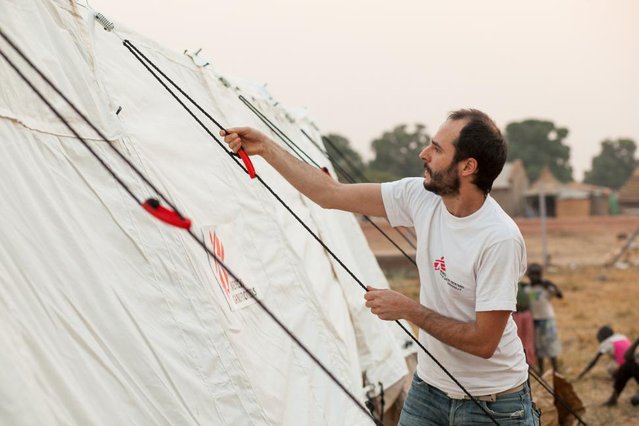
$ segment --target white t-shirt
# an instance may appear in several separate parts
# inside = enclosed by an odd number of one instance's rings
[[[555,295],[540,285],[528,285],[525,290],[529,296],[531,310],[534,320],[551,319],[555,318],[554,310],[550,299]]]
[[[392,226],[414,226],[417,237],[417,261],[421,285],[420,303],[435,312],[456,320],[468,322],[475,320],[477,311],[516,310],[517,283],[525,271],[527,261],[524,241],[517,226],[489,195],[480,209],[467,217],[459,218],[449,213],[440,197],[426,190],[422,178],[407,178],[399,181],[382,184],[382,196],[387,216]],[[492,394],[512,388],[526,381],[528,369],[521,342],[517,335],[515,321],[510,316],[496,351],[489,360],[461,351],[443,343],[420,329],[419,340],[446,369],[474,396]],[[419,350],[417,373],[422,380],[449,394],[462,394],[461,390],[423,351]]]

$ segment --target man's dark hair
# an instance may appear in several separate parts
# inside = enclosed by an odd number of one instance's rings
[[[603,342],[606,339],[614,334],[613,330],[609,325],[605,325],[600,328],[597,333],[597,339],[599,343]]]
[[[502,170],[507,158],[507,146],[501,132],[492,119],[486,114],[476,109],[460,109],[449,114],[448,120],[466,120],[467,124],[462,129],[458,138],[453,143],[456,149],[454,160],[455,164],[468,158],[473,158],[477,161],[478,167],[473,183],[486,194],[491,191],[493,182]]]

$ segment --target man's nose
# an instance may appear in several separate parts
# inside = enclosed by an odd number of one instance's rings
[[[421,159],[425,162],[429,162],[430,159],[428,146],[427,146],[420,152],[419,157]]]

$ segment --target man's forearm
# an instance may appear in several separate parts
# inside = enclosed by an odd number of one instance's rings
[[[249,127],[237,127],[219,131],[233,153],[242,150],[249,155],[260,155],[299,191],[323,208],[338,209],[367,215],[386,216],[381,190],[381,185],[376,183],[342,184],[331,178],[320,169],[305,163],[297,159],[265,135],[257,130]]]
[[[330,194],[338,184],[321,170],[302,161],[296,158],[274,142],[270,141],[265,147],[262,157],[286,179],[290,183],[300,192],[322,207],[330,208]]]
[[[425,331],[432,336],[444,343],[462,351],[484,358],[490,358],[494,352],[497,343],[483,335],[476,322],[463,322],[446,317],[431,310],[421,305],[417,306],[407,314],[406,319]]]
[[[371,312],[383,320],[391,320],[406,319],[419,327],[443,343],[468,353],[484,358],[491,358],[501,339],[503,332],[511,314],[510,310],[480,311],[475,313],[475,321],[465,322],[452,319],[437,313],[414,300],[396,291],[388,289],[378,289],[368,286],[365,294],[366,306],[371,308]]]
[[[299,191],[323,208],[336,209],[367,215],[382,217],[386,215],[382,198],[380,184],[372,183],[343,184],[333,179],[319,169],[300,161],[274,142],[268,141],[260,155]]]

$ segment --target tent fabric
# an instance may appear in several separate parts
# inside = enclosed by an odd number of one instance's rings
[[[159,222],[142,210],[4,62],[0,59],[0,185],[2,222],[0,228],[0,364],[7,367],[0,374],[0,423],[16,425],[83,424],[352,425],[371,422],[286,335],[233,282],[184,232]],[[363,401],[362,374],[389,387],[406,375],[403,346],[407,340],[390,324],[378,320],[365,309],[361,289],[256,181],[250,180],[123,47],[118,36],[131,40],[224,125],[250,125],[270,132],[237,98],[239,93],[259,95],[249,87],[226,86],[214,69],[197,67],[187,56],[176,54],[116,23],[117,35],[103,30],[90,10],[68,1],[0,1],[0,26],[131,162],[143,171],[194,223],[192,230],[206,242],[350,391]],[[362,280],[379,287],[388,286],[352,214],[323,210],[298,193],[260,158],[252,159],[259,174]],[[155,195],[151,189],[1,41],[0,46],[29,76],[113,170],[142,199]],[[252,97],[253,102],[323,166],[331,165],[298,130],[302,127],[321,144],[320,135],[308,119],[296,118],[267,98]]]

